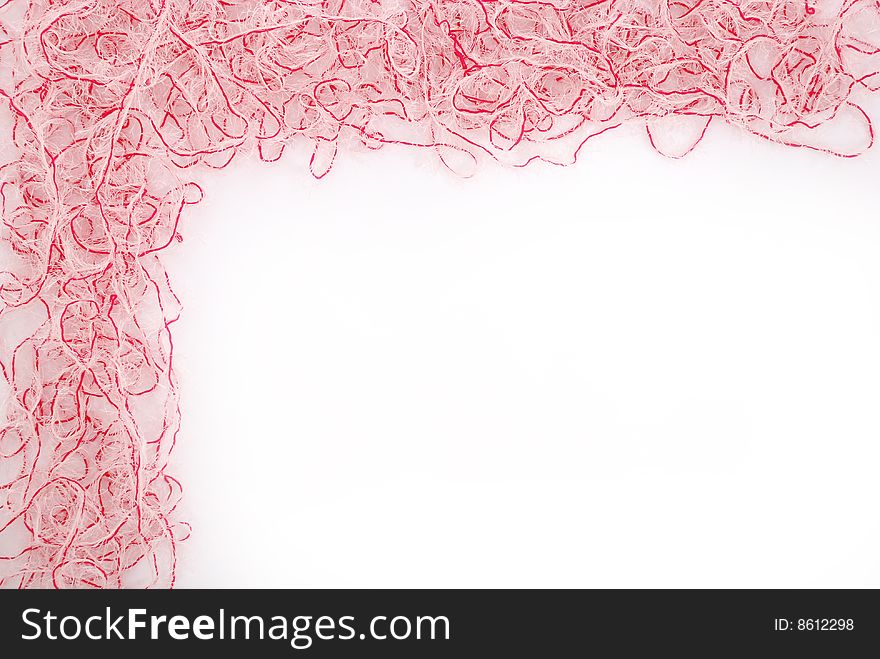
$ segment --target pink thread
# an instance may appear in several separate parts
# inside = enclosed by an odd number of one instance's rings
[[[0,436],[0,539],[0,584],[18,587],[173,586],[177,543],[190,533],[175,513],[182,487],[165,471],[180,421],[170,328],[180,308],[158,254],[180,238],[180,215],[203,195],[184,175],[190,167],[224,168],[244,150],[275,162],[290,143],[309,144],[311,173],[319,179],[329,172],[341,150],[399,144],[434,154],[449,168],[465,176],[485,156],[519,167],[537,159],[559,164],[573,163],[586,142],[627,122],[641,122],[656,149],[677,158],[692,150],[717,119],[773,141],[850,158],[873,144],[872,122],[851,96],[855,88],[880,89],[880,3],[876,0],[683,0],[552,0],[547,2],[502,0],[244,0],[10,0],[0,37],[3,71],[0,93],[13,118],[14,160],[0,168],[3,238],[12,265],[0,275],[3,347],[0,364],[11,391]],[[861,139],[861,148],[833,147],[833,129],[842,125]]]

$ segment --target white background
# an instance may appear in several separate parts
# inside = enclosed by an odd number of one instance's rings
[[[195,530],[180,552],[180,586],[377,587],[880,587],[880,406],[880,223],[877,186],[880,152],[852,161],[783,148],[716,124],[695,152],[680,162],[659,157],[635,127],[609,134],[584,151],[578,166],[509,170],[486,162],[474,179],[459,180],[422,155],[388,149],[376,154],[344,154],[325,181],[311,180],[301,153],[271,165],[243,161],[206,179],[207,200],[186,216],[183,242],[166,259],[185,310],[176,330],[176,361],[183,391],[184,424],[171,469],[186,485],[184,511]]]

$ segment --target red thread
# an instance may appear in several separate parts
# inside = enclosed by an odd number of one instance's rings
[[[873,142],[872,122],[851,96],[854,88],[880,89],[880,4],[875,0],[819,3],[812,0],[324,0],[11,0],[0,38],[4,74],[0,92],[12,115],[15,159],[0,168],[3,240],[12,264],[0,276],[0,321],[5,342],[0,361],[11,394],[0,436],[0,537],[10,550],[0,558],[0,584],[21,587],[173,586],[177,543],[190,533],[175,513],[182,487],[165,470],[180,424],[171,332],[179,307],[158,254],[180,238],[179,227],[185,207],[199,202],[203,191],[185,178],[188,167],[223,168],[246,150],[272,163],[292,141],[309,144],[311,172],[320,179],[347,148],[404,145],[436,155],[445,166],[467,176],[481,157],[521,166],[538,159],[559,164],[574,163],[586,142],[627,122],[644,124],[652,145],[677,158],[691,151],[718,119],[775,142],[850,157],[859,152],[832,147],[824,130],[841,122],[863,135],[864,149]],[[694,127],[685,144],[670,151],[657,141],[671,135],[674,116]]]

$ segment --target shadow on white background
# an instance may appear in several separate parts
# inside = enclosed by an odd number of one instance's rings
[[[183,391],[184,424],[171,469],[185,484],[185,514],[194,524],[193,538],[181,547],[180,586],[415,587],[880,586],[880,478],[880,220],[877,213],[878,151],[854,162],[778,147],[716,125],[698,150],[681,162],[659,158],[636,129],[609,135],[584,152],[577,167],[509,170],[486,163],[472,180],[458,180],[421,155],[387,149],[379,154],[347,154],[325,181],[311,181],[300,153],[271,166],[242,161],[206,179],[207,200],[186,217],[183,243],[166,258],[185,313],[176,328],[176,361]]]

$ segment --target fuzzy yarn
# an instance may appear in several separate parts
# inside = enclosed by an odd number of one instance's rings
[[[173,587],[177,545],[190,531],[175,511],[183,488],[166,470],[181,425],[171,329],[181,309],[159,256],[178,240],[183,212],[202,198],[202,190],[186,177],[189,168],[224,168],[245,151],[275,162],[290,145],[310,150],[311,173],[321,179],[344,150],[400,145],[420,150],[459,174],[470,175],[480,160],[491,159],[519,167],[537,159],[559,164],[574,163],[587,142],[627,122],[642,124],[657,151],[679,158],[695,147],[714,121],[725,121],[767,140],[844,157],[855,156],[873,143],[873,127],[856,94],[880,89],[880,2],[871,0],[9,0],[0,12],[0,105],[9,116],[8,150],[0,170],[3,264],[0,274],[0,364],[9,392],[0,430],[0,585],[11,587]],[[835,142],[842,130],[854,137],[843,147]]]

